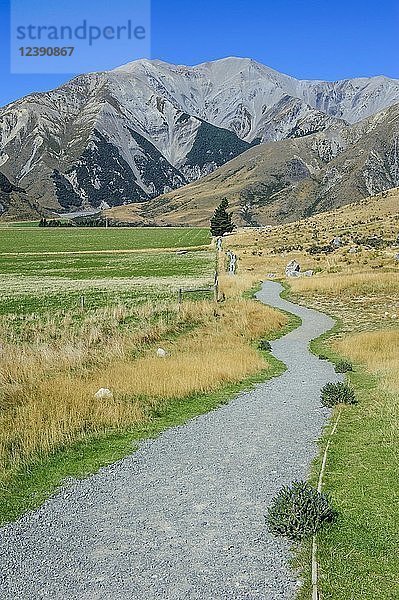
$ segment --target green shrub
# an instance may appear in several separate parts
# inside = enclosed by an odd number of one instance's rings
[[[337,383],[328,383],[322,388],[321,393],[321,401],[322,405],[330,408],[338,404],[344,403],[345,404],[353,404],[357,403],[354,390],[348,385],[345,383],[339,382]]]
[[[321,493],[304,481],[294,481],[290,486],[284,486],[273,500],[265,518],[268,529],[273,535],[279,535],[284,536],[292,540],[299,541],[316,533],[324,524],[333,522],[336,518],[337,514],[330,504],[328,497]]]
[[[271,351],[271,345],[269,341],[265,340],[260,340],[258,346],[259,349],[265,351]]]
[[[336,363],[335,367],[335,371],[338,373],[344,373],[353,371],[353,366],[351,362],[347,360],[340,360]]]
[[[322,354],[320,354],[318,358],[321,360],[328,360],[328,357],[326,355]]]

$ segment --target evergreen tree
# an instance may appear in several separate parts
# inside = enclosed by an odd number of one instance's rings
[[[210,221],[210,227],[212,236],[218,237],[223,235],[224,233],[228,233],[232,232],[235,226],[231,218],[231,214],[226,211],[229,205],[227,198],[223,198],[220,204],[216,209]]]

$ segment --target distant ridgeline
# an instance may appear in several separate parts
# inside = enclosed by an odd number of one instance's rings
[[[224,196],[228,199],[237,224],[251,226],[290,221],[359,200],[399,185],[399,80],[381,76],[328,82],[296,79],[249,59],[231,57],[195,66],[178,66],[155,60],[137,60],[114,70],[80,75],[55,90],[27,96],[0,109],[0,151],[6,191],[0,189],[0,211],[2,218],[39,218],[51,208],[56,219],[63,221],[63,215],[91,210],[93,215],[112,208],[114,221],[129,219],[126,205],[135,203],[132,219],[149,217],[158,222],[205,225]],[[115,128],[114,114],[119,118]]]

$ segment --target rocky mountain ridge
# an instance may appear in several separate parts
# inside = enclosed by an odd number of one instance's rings
[[[339,82],[299,81],[249,59],[228,58],[192,67],[170,65],[161,61],[140,60],[107,72],[83,75],[52,91],[28,96],[0,109],[0,171],[12,184],[25,190],[30,203],[45,212],[78,210],[149,201],[211,174],[220,167],[259,144],[316,136],[316,142],[325,159],[333,159],[345,146],[359,122],[399,101],[399,81],[382,77],[354,79]],[[364,124],[355,131],[364,132]]]
[[[132,205],[112,210],[109,214],[111,218],[144,222],[149,219],[159,223],[206,225],[215,208],[223,197],[227,198],[234,213],[234,220],[237,225],[262,225],[288,222],[347,204],[395,187],[399,186],[399,103],[353,126],[335,127],[311,135],[259,145],[248,150],[207,176],[186,186],[159,197],[143,205]]]

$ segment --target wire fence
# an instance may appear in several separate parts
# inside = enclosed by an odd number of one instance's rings
[[[189,294],[208,293],[213,295],[216,302],[220,301],[219,288],[219,275],[221,264],[225,262],[221,260],[223,253],[223,240],[219,237],[216,241],[216,250],[215,265],[214,284],[206,288],[179,288],[178,293],[178,303],[181,304],[185,294]],[[227,259],[227,266],[223,265],[222,264],[223,270],[225,267],[229,275],[235,275],[236,273],[238,257],[235,253],[228,249],[226,253]],[[222,293],[222,298],[224,297]]]

